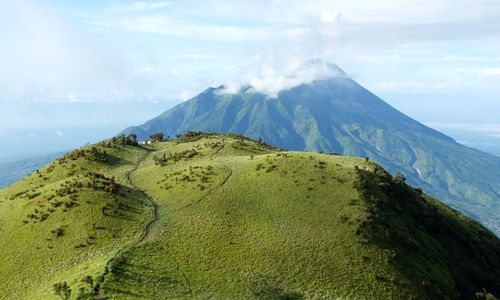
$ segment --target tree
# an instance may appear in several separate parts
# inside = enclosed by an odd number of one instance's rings
[[[81,281],[85,286],[79,288],[79,292],[77,296],[78,300],[90,299],[91,295],[92,297],[94,293],[95,286],[94,288],[94,281],[92,277],[93,276],[87,275]]]
[[[71,295],[71,290],[67,283],[65,282],[61,282],[63,283],[58,283],[54,284],[53,288],[54,294],[59,296],[64,300],[69,300]]]
[[[93,284],[94,282],[92,276],[88,275],[86,276],[82,279],[82,283],[84,283],[88,285],[91,289],[93,288]]]
[[[393,183],[400,184],[404,184],[406,182],[406,178],[405,177],[402,173],[398,172],[394,177],[393,181],[395,182]]]
[[[164,139],[164,134],[160,132],[158,133],[157,133],[150,135],[150,139],[154,142],[162,142]]]
[[[117,144],[121,145],[125,145],[127,143],[127,139],[125,135],[123,134],[121,134],[117,136]]]
[[[136,145],[137,143],[137,135],[135,134],[129,134],[127,137],[127,141],[129,144]]]

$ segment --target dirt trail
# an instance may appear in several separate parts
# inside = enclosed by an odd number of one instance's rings
[[[131,179],[131,174],[135,172],[139,168],[140,164],[144,161],[147,156],[143,157],[131,171],[127,172],[126,176],[127,182],[131,187],[139,191],[144,195],[144,199],[149,203],[152,210],[153,215],[151,220],[147,224],[142,235],[134,244],[138,244],[144,241],[149,235],[152,227],[159,219],[158,206],[157,202],[144,191],[136,186]]]
[[[137,187],[132,181],[131,176],[135,171],[137,171],[142,162],[149,156],[145,155],[144,157],[139,160],[131,170],[126,173],[126,180],[128,185],[132,188],[139,191],[143,194],[144,202],[148,203],[151,208],[152,216],[150,220],[144,228],[142,234],[138,238],[119,250],[115,255],[106,262],[105,268],[103,274],[99,278],[94,287],[94,298],[98,300],[107,299],[100,294],[100,290],[101,286],[105,279],[110,273],[110,267],[115,260],[121,255],[125,252],[141,243],[150,235],[152,226],[156,223],[159,219],[158,205],[154,198],[150,197],[145,191]]]

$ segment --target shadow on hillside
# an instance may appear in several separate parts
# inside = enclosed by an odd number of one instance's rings
[[[418,289],[429,299],[472,299],[476,293],[484,288],[494,294],[500,293],[500,259],[500,240],[484,227],[454,210],[423,194],[421,190],[412,188],[405,183],[405,178],[401,175],[392,176],[376,165],[373,165],[374,171],[365,170],[357,168],[357,180],[356,187],[365,203],[368,216],[356,233],[362,241],[372,243],[389,252],[388,261]]]
[[[286,291],[281,287],[274,281],[270,277],[264,276],[258,276],[251,281],[251,285],[250,287],[253,294],[257,299],[268,300],[298,300],[305,299],[303,295],[297,292],[291,291]]]

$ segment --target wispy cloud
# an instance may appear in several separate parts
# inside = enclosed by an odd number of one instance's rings
[[[441,91],[458,87],[471,87],[479,82],[481,87],[492,85],[492,78],[498,78],[500,20],[500,3],[492,0],[463,0],[427,1],[415,0],[387,1],[351,0],[328,1],[321,0],[299,1],[272,0],[240,1],[225,0],[211,1],[188,0],[184,1],[136,1],[80,5],[66,4],[59,10],[32,0],[7,1],[7,5],[0,4],[0,24],[8,28],[22,28],[28,26],[29,30],[15,30],[15,44],[6,32],[0,39],[0,55],[10,58],[1,61],[0,88],[4,95],[21,94],[31,99],[37,94],[43,99],[58,95],[69,101],[76,98],[66,96],[72,91],[81,99],[115,99],[121,96],[140,99],[151,93],[176,97],[184,90],[197,90],[204,84],[237,81],[242,78],[271,94],[290,85],[295,79],[285,70],[288,63],[259,63],[251,58],[256,55],[283,56],[282,61],[307,60],[318,57],[344,65],[350,72],[364,76],[368,85],[379,91],[401,91],[411,93]],[[13,11],[22,16],[23,26],[17,26],[20,21],[7,18]],[[429,75],[433,71],[454,69],[453,73]],[[174,77],[182,73],[184,79],[165,80],[166,76]],[[475,51],[480,41],[482,51]],[[430,67],[425,72],[420,70],[425,65]],[[475,82],[469,77],[478,77]]]
[[[56,133],[58,137],[63,138],[64,138],[64,134],[61,130],[57,130]]]
[[[198,40],[236,42],[244,42],[268,40],[276,35],[276,30],[271,27],[263,26],[251,26],[220,25],[208,23],[199,23],[187,22],[170,16],[156,14],[158,15],[138,16],[123,18],[99,18],[92,21],[94,25],[107,27],[124,30],[130,32],[138,32],[143,33],[156,34],[173,37],[189,38]]]
[[[172,3],[167,1],[153,2],[149,2],[138,1],[128,4],[114,4],[111,6],[111,10],[117,12],[135,12],[139,11],[152,10],[165,8],[170,6]]]
[[[316,80],[320,80],[335,77],[343,77],[347,75],[336,66],[321,60],[315,60],[306,62],[298,61],[292,61],[287,64],[277,64],[277,61],[268,60],[260,69],[256,69],[254,73],[248,73],[241,78],[240,82],[231,82],[226,84],[222,93],[235,93],[239,91],[242,86],[250,86],[252,91],[261,92],[272,98],[277,96],[279,92],[293,88],[303,84],[309,84]]]
[[[495,137],[500,139],[500,123],[453,123],[433,122],[429,122],[428,125],[435,128],[442,129],[449,129],[465,131],[476,132],[486,134],[490,136]]]
[[[334,23],[340,20],[341,14],[336,12],[335,13],[328,11],[326,11],[321,14],[320,21],[326,23]]]
[[[399,92],[412,93],[419,93],[428,92],[431,88],[426,84],[421,82],[407,81],[384,81],[371,86],[374,92],[391,93]]]
[[[168,69],[163,69],[158,67],[152,66],[145,66],[137,70],[137,74],[142,75],[178,75],[181,73],[176,69],[172,69],[174,68]]]

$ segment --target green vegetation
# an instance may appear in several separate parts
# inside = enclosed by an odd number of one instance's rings
[[[89,275],[96,277],[102,273],[104,266],[111,256],[137,236],[149,218],[150,207],[143,199],[142,193],[128,186],[126,176],[140,160],[148,156],[148,151],[138,147],[107,141],[98,145],[85,147],[67,154],[9,187],[0,191],[0,288],[2,295],[10,299],[53,299],[53,284],[66,282],[73,289],[72,297],[77,296],[81,277]]]
[[[71,290],[67,283],[65,282],[61,283],[54,284],[53,288],[55,295],[59,296],[63,300],[69,300],[71,296]]]
[[[150,136],[151,141],[156,142],[162,142],[164,140],[164,136],[163,133],[159,132],[160,133],[155,133],[151,135]]]
[[[92,299],[96,297],[114,299],[169,299],[173,298],[258,299],[367,299],[448,299],[481,297],[499,293],[500,263],[500,241],[488,230],[461,214],[406,185],[404,175],[392,176],[370,160],[328,154],[288,152],[234,134],[222,135],[192,132],[174,139],[154,143],[152,150],[118,140],[110,140],[74,151],[0,192],[0,290],[11,299]]]

